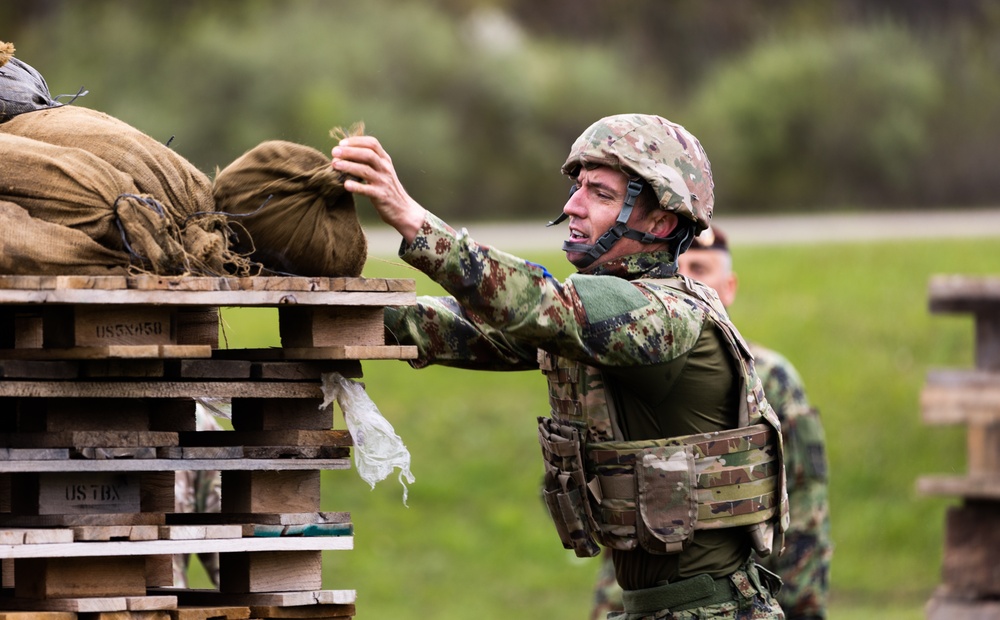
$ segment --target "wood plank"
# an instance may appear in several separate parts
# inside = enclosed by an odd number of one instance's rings
[[[417,301],[413,292],[328,291],[314,290],[295,291],[285,290],[263,290],[258,287],[251,290],[218,290],[214,291],[162,290],[106,290],[100,291],[67,288],[44,290],[0,289],[0,304],[32,305],[37,304],[77,304],[196,306],[261,306],[265,307],[291,305],[394,306],[414,305]]]
[[[337,446],[246,446],[241,448],[245,457],[255,459],[348,459],[350,455],[350,448],[346,446],[341,447]]]
[[[144,596],[146,592],[145,573],[145,558],[138,556],[114,556],[112,557],[60,558],[48,557],[23,558],[15,560],[15,597],[40,599],[90,597]],[[37,545],[44,548],[50,545]]]
[[[250,618],[251,614],[250,608],[246,606],[226,606],[204,607],[178,606],[177,609],[171,612],[173,620],[246,620]]]
[[[23,448],[0,448],[0,461],[65,460],[69,459],[69,448],[41,448],[37,449]]]
[[[249,608],[254,618],[267,619],[285,619],[304,620],[330,618],[353,617],[356,613],[356,605],[352,604],[340,605],[318,605],[311,605],[286,607],[276,606],[253,606]]]
[[[280,525],[256,524],[248,524],[242,525],[242,534],[247,537],[260,536],[338,536],[353,535],[353,523],[329,523],[324,524]]]
[[[138,513],[140,509],[140,476],[136,473],[100,472],[73,473],[61,473],[19,474],[13,477],[11,490],[12,502],[11,512],[23,515],[68,515],[122,513]]]
[[[79,376],[80,367],[77,363],[66,361],[49,361],[17,360],[1,359],[0,364],[0,377],[7,379],[38,379],[42,380],[63,379],[73,379]]]
[[[120,306],[80,305],[72,307],[72,339],[67,343],[47,345],[57,347],[98,347],[112,345],[176,344],[176,309],[160,306]]]
[[[289,526],[313,524],[350,524],[351,516],[350,512],[262,513],[230,513],[171,513],[166,515],[167,524],[204,523],[259,524],[270,524],[284,526]]]
[[[929,424],[955,424],[971,422],[986,424],[1000,420],[1000,373],[982,370],[963,371],[943,370],[936,370],[928,373],[921,395],[922,420]]]
[[[258,446],[289,445],[312,446],[330,446],[347,447],[353,444],[350,434],[347,430],[302,430],[291,429],[287,430],[205,432],[199,431],[178,433],[181,446],[214,446],[221,445]]]
[[[252,378],[263,380],[290,381],[313,380],[319,381],[324,373],[333,372],[338,372],[346,378],[353,378],[357,379],[363,376],[362,367],[359,360],[318,360],[314,361],[274,361],[254,362],[252,368]]]
[[[163,431],[87,431],[34,432],[0,433],[0,445],[13,448],[56,448],[117,447],[178,446],[180,433]]]
[[[235,398],[231,400],[232,412],[232,426],[235,431],[270,431],[286,429],[309,430],[330,430],[333,425],[333,407],[320,408],[324,399],[251,399]]]
[[[86,542],[121,540],[133,541],[142,540],[158,540],[160,526],[154,525],[115,525],[113,526],[78,526],[70,529],[74,541],[88,541]]]
[[[920,477],[917,481],[917,490],[919,494],[930,496],[943,496],[962,497],[970,499],[995,500],[1000,500],[1000,480],[995,476],[958,476],[936,475]]]
[[[353,536],[321,536],[317,537],[272,537],[221,539],[131,541],[119,541],[76,543],[60,543],[29,545],[0,545],[0,558],[43,558],[108,557],[205,553],[243,553],[247,552],[348,550],[353,549]]]
[[[240,358],[256,360],[345,360],[416,359],[418,349],[414,346],[390,345],[340,345],[338,346],[308,347],[288,347],[264,349],[247,349],[229,350],[225,353],[217,350],[216,355],[232,355],[234,351]]]
[[[171,376],[189,379],[224,379],[245,380],[251,378],[252,363],[246,360],[189,359],[168,362],[168,371]]]
[[[322,392],[319,384],[314,382],[234,382],[118,381],[0,381],[0,396],[42,398],[64,397],[81,398],[230,398],[235,397],[258,398],[322,398]]]
[[[159,525],[165,523],[165,518],[163,514],[135,513],[68,515],[23,515],[4,513],[0,513],[0,527],[57,527],[133,525]]]
[[[241,459],[245,457],[243,446],[223,446],[189,447],[175,446],[158,448],[156,457],[166,459]]]
[[[85,379],[114,378],[161,378],[165,376],[165,360],[159,358],[153,359],[132,359],[126,360],[105,358],[93,360],[82,360],[78,362],[80,369],[80,377]]]
[[[320,590],[309,592],[297,592],[246,593],[230,594],[213,590],[193,589],[153,589],[150,593],[169,592],[175,594],[180,605],[228,605],[267,606],[288,607],[310,605],[343,605],[356,603],[356,590]]]
[[[930,279],[928,294],[931,312],[976,312],[985,305],[1000,307],[1000,277],[986,276],[944,275],[935,275]]]
[[[87,620],[172,620],[171,610],[148,610],[146,611],[125,611],[99,612],[88,615]]]
[[[275,513],[284,511],[293,512],[319,512],[320,504],[320,470],[305,471],[222,471],[222,513]]]
[[[77,620],[77,614],[70,612],[44,611],[0,611],[0,620]]]
[[[114,430],[119,431],[148,431],[150,422],[150,408],[149,403],[136,399],[101,398],[97,399],[76,399],[54,398],[45,400],[32,407],[20,407],[17,431],[24,432],[90,431],[94,432]]]
[[[100,459],[34,460],[28,461],[14,460],[6,461],[0,460],[0,473],[59,472],[69,471],[76,472],[125,472],[138,471],[143,472],[189,470],[241,470],[248,471],[271,470],[342,470],[351,469],[352,465],[350,459],[346,458],[304,458],[300,459],[278,458],[206,459]],[[0,523],[3,518],[0,512]]]
[[[159,527],[159,538],[165,540],[188,540],[207,539],[240,538],[243,534],[243,526],[236,524],[219,524],[215,525],[203,524],[201,525],[168,525]]]
[[[220,564],[220,592],[229,593],[248,593],[284,591],[313,591],[322,587],[322,551],[298,551],[288,552],[225,553],[219,556]]]
[[[110,448],[88,447],[70,450],[73,458],[94,459],[148,459],[157,458],[158,447],[116,447]]]
[[[8,359],[39,360],[90,360],[113,359],[159,359],[182,358],[210,358],[212,354],[212,347],[207,345],[155,344],[145,344],[141,345],[118,345],[13,349],[0,349],[0,357]]]
[[[73,530],[69,529],[34,528],[5,528],[0,530],[0,544],[8,544],[12,545],[23,544],[34,544],[63,543],[72,542],[74,538]]]
[[[126,597],[89,597],[68,599],[64,598],[59,598],[43,600],[26,598],[7,597],[3,599],[3,604],[6,609],[19,610],[28,610],[73,612],[74,617],[78,613],[85,613],[115,611],[127,610],[128,604]]]
[[[282,346],[286,348],[335,347],[344,345],[369,346],[385,346],[384,314],[382,307],[344,306],[322,307],[279,307],[279,330]]]
[[[74,617],[78,613],[95,613],[125,611],[146,611],[156,609],[169,611],[177,607],[177,600],[175,596],[168,594],[153,596],[115,597],[52,598],[43,600],[27,598],[11,597],[3,597],[3,605],[6,609],[17,610],[32,610],[50,612],[73,612]]]
[[[1000,617],[1000,601],[984,599],[975,599],[951,597],[945,593],[936,593],[925,605],[925,620],[993,620]]]

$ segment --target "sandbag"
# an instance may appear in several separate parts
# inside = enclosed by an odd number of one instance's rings
[[[330,167],[330,159],[314,148],[286,141],[275,140],[261,143],[217,173],[214,183],[214,196],[217,209],[232,215],[231,222],[238,237],[237,249],[272,272],[304,276],[336,277],[360,275],[367,257],[367,241],[357,216],[353,195],[343,189],[344,175]]]
[[[81,149],[59,146],[0,132],[0,159],[3,163],[0,199],[22,206],[32,217],[80,231],[104,247],[115,252],[127,252],[137,267],[158,274],[183,274],[189,272],[194,258],[185,250],[180,229],[174,219],[155,198],[139,193],[131,179],[99,158]],[[35,250],[43,254],[47,249],[40,244]]]
[[[102,246],[81,231],[31,217],[27,210],[11,202],[0,201],[0,274],[13,275],[126,275],[130,257],[125,252],[116,252]]]
[[[59,105],[52,97],[45,80],[39,72],[29,65],[13,57],[15,50],[12,44],[0,41],[0,124],[22,113]]]
[[[215,210],[211,180],[182,156],[127,123],[101,112],[76,106],[61,106],[18,116],[0,125],[0,134],[28,138],[47,144],[83,151],[97,158],[130,180],[134,187],[132,193],[147,195],[163,208],[167,221],[177,228],[189,271],[205,275],[249,275],[249,260],[233,252],[229,246],[230,231],[226,217]]]

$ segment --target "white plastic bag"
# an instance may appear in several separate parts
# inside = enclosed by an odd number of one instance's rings
[[[408,492],[407,483],[414,483],[414,477],[410,471],[410,454],[390,423],[383,417],[360,383],[346,379],[336,371],[322,374],[322,387],[324,401],[320,408],[325,410],[335,399],[342,411],[354,444],[355,466],[361,478],[370,484],[373,489],[376,483],[384,479],[396,468],[400,469],[399,480],[403,487],[403,502],[405,506]]]

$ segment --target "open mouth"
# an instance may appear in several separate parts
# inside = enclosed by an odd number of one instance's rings
[[[569,239],[574,242],[579,242],[588,239],[589,237],[579,230],[570,227],[569,234]]]

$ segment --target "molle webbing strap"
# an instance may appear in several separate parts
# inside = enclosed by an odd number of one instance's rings
[[[683,446],[693,452],[696,471],[694,489],[698,514],[693,529],[717,529],[757,523],[773,518],[779,505],[777,490],[780,471],[777,459],[776,433],[767,423],[749,427],[671,439],[636,442],[605,442],[587,445],[588,477],[593,477],[589,486],[598,506],[594,514],[603,534],[630,537],[635,535],[637,496],[636,465],[649,451],[669,447]]]

